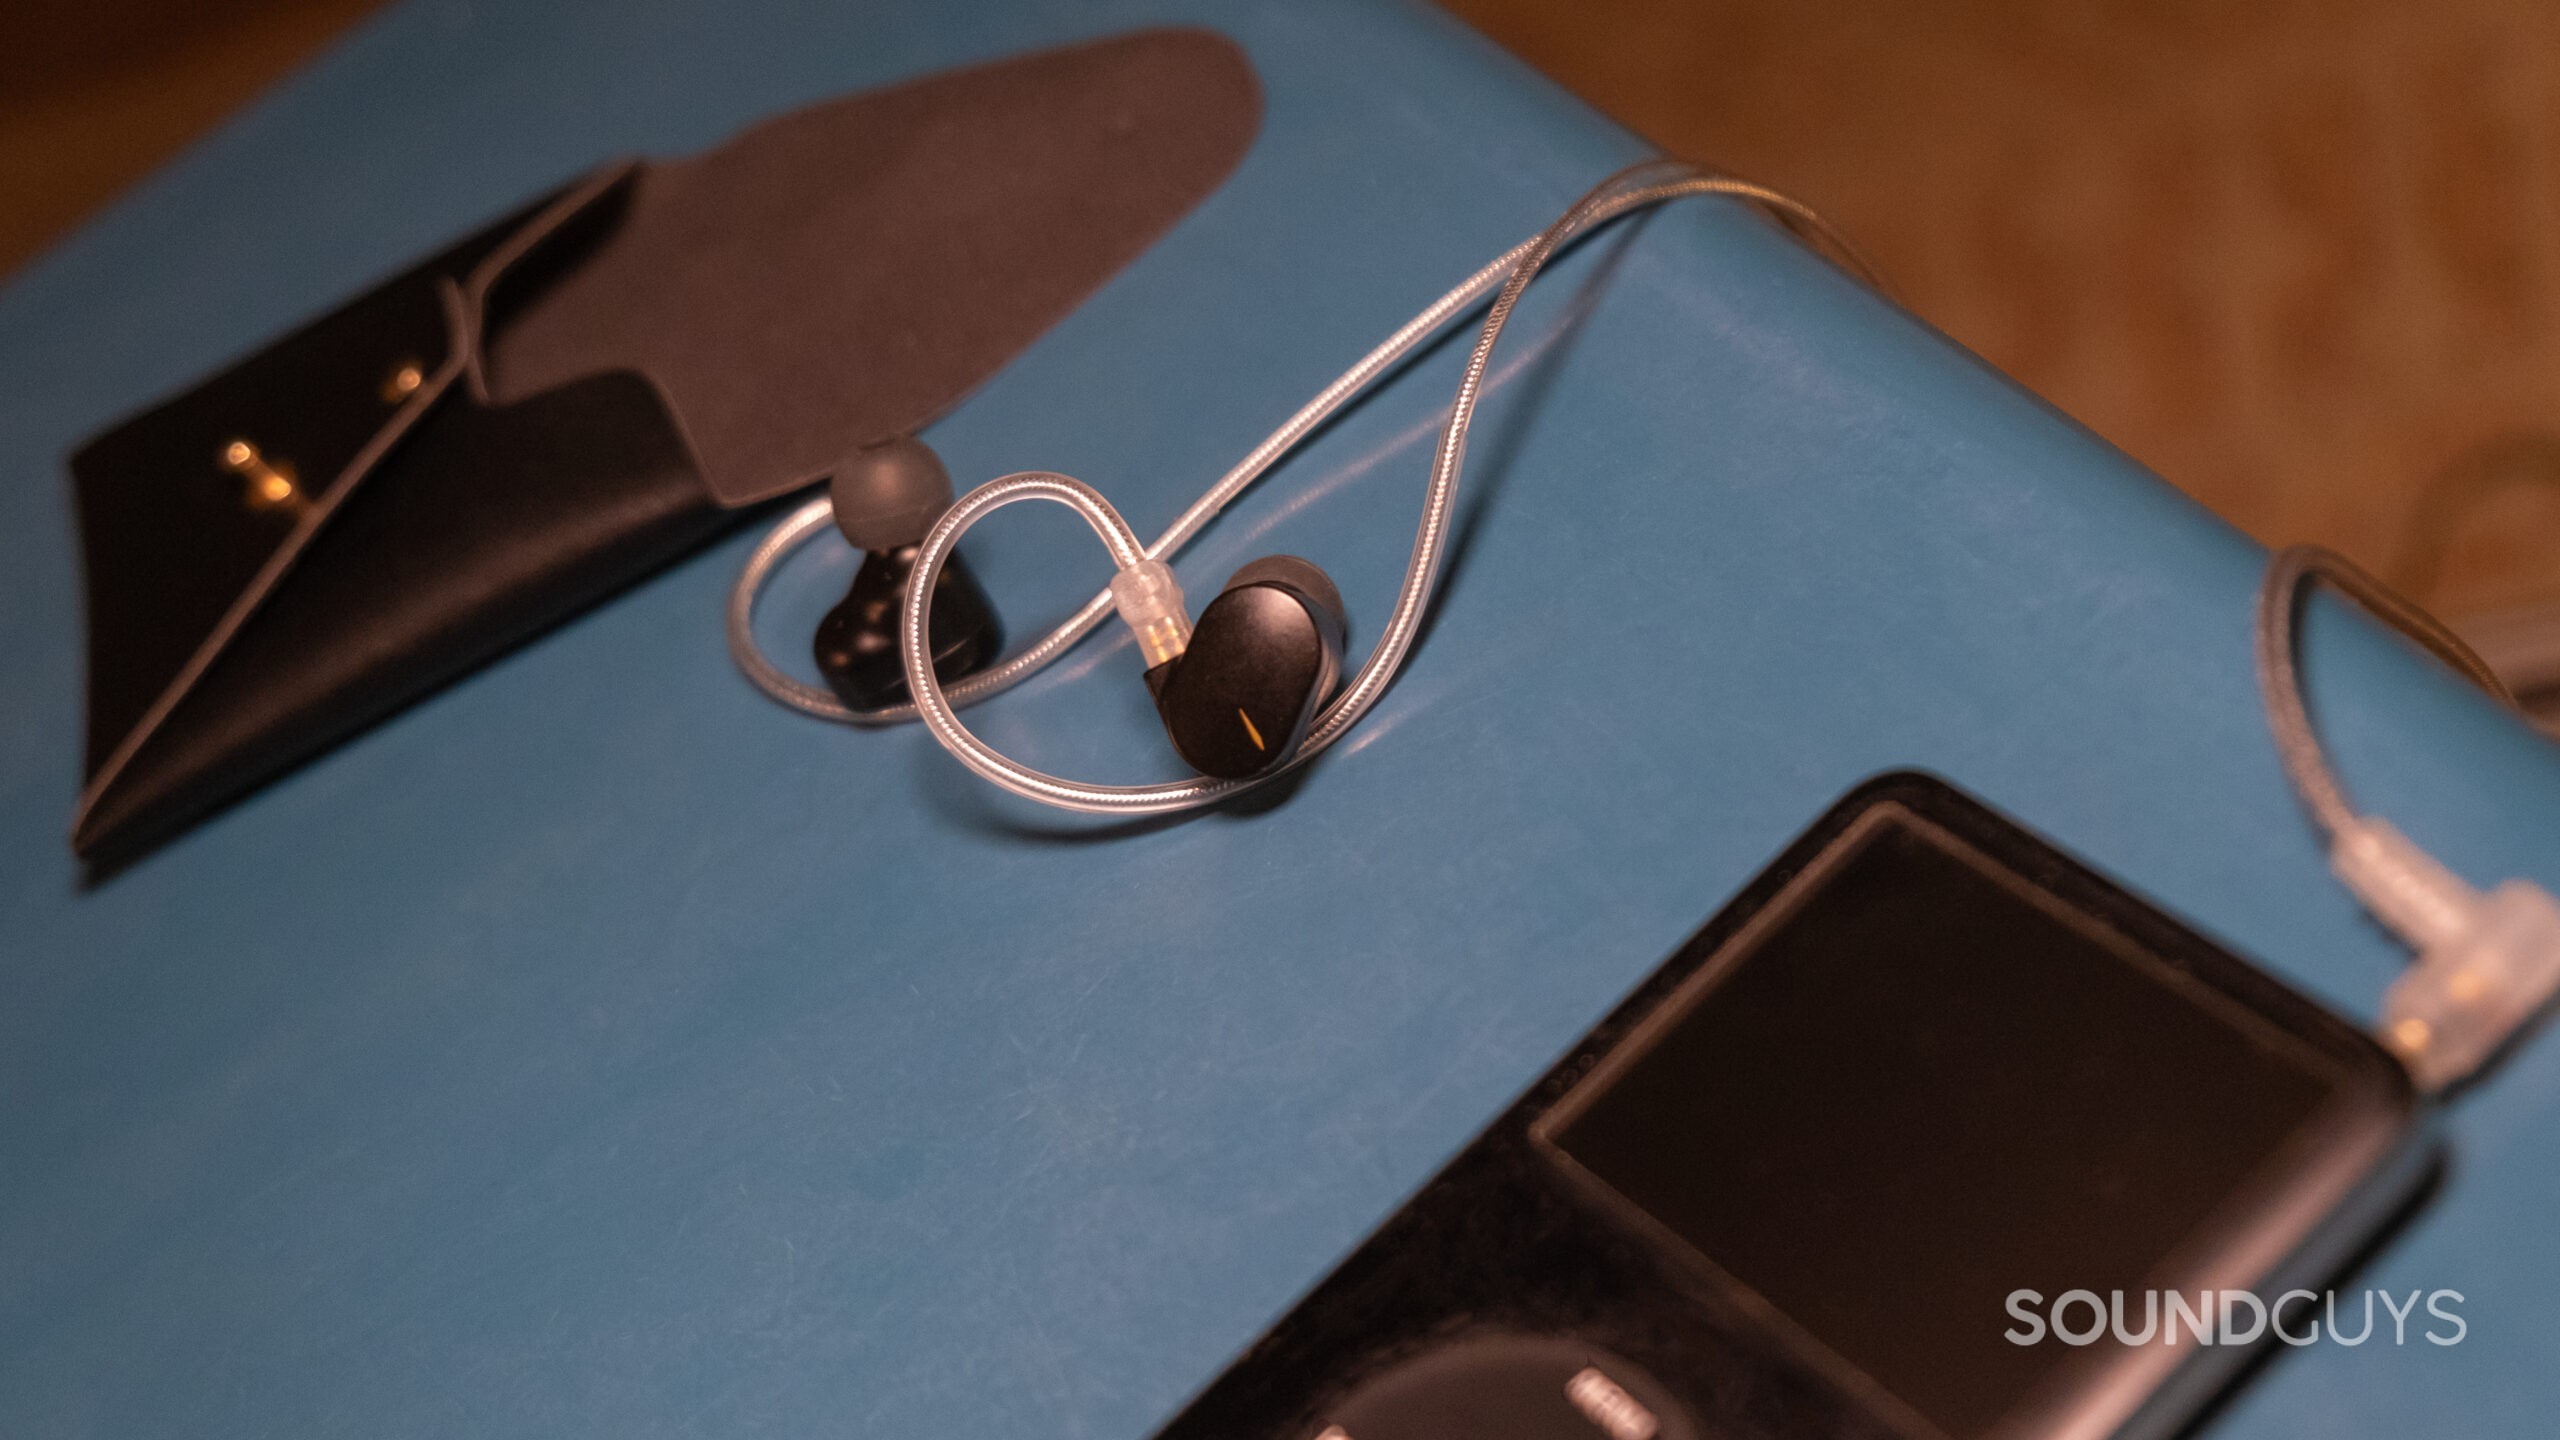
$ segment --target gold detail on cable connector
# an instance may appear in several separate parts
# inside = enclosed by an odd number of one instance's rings
[[[1178,617],[1162,616],[1136,629],[1136,636],[1146,668],[1151,669],[1181,656],[1187,648],[1188,636],[1185,624]]]
[[[247,508],[255,512],[300,511],[309,503],[298,487],[298,479],[291,462],[282,460],[270,461],[256,445],[244,439],[233,439],[223,449],[220,456],[221,467],[242,478],[245,483],[243,500]]]
[[[1257,751],[1267,753],[1267,746],[1262,735],[1252,721],[1249,715],[1242,707],[1238,707],[1237,712],[1246,732]]]

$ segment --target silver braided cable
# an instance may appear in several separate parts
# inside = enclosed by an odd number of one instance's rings
[[[831,501],[822,495],[799,506],[768,531],[749,556],[729,594],[725,615],[725,636],[731,659],[755,687],[778,702],[812,716],[853,724],[871,724],[867,714],[845,707],[831,692],[803,683],[774,664],[756,641],[753,630],[755,610],[772,573],[781,563],[820,532],[832,529]]]
[[[1386,339],[1307,402],[1189,506],[1147,550],[1151,558],[1165,559],[1177,553],[1233,500],[1315,430],[1501,283],[1531,242],[1523,242],[1474,273]],[[746,677],[771,698],[805,714],[849,724],[877,727],[918,719],[916,706],[906,703],[861,710],[848,707],[829,691],[796,680],[771,662],[753,637],[754,608],[773,571],[797,549],[827,529],[828,501],[822,496],[784,518],[749,557],[730,593],[726,631],[730,654]],[[1053,663],[1112,614],[1112,602],[1107,588],[1029,647],[995,666],[949,685],[945,691],[954,707],[966,707],[1009,689]]]
[[[1629,166],[1600,183],[1541,233],[1497,257],[1409,321],[1298,410],[1187,509],[1142,555],[1164,560],[1189,542],[1220,510],[1331,417],[1459,315],[1496,290],[1438,443],[1411,559],[1388,623],[1363,667],[1317,718],[1296,755],[1281,769],[1245,782],[1197,778],[1148,786],[1109,786],[1070,781],[1021,765],[981,742],[958,721],[956,709],[1007,689],[1049,664],[1112,613],[1107,589],[1033,646],[994,668],[944,688],[931,673],[926,643],[934,583],[962,533],[994,509],[1025,499],[1048,499],[1078,509],[1126,567],[1119,541],[1129,527],[1098,493],[1066,477],[1030,472],[988,482],[943,516],[919,550],[900,627],[913,704],[857,712],[781,672],[762,653],[751,633],[755,602],[774,567],[825,526],[826,501],[814,501],[784,519],[755,550],[732,590],[727,615],[729,648],[743,672],[766,693],[802,712],[857,724],[889,724],[922,715],[936,739],[977,773],[1011,792],[1057,807],[1094,813],[1149,814],[1207,806],[1309,761],[1354,727],[1392,683],[1429,612],[1462,470],[1467,439],[1493,351],[1521,295],[1548,261],[1579,237],[1627,212],[1690,196],[1720,195],[1752,201],[1834,248],[1859,275],[1882,288],[1873,270],[1819,214],[1777,191],[1665,159]]]
[[[937,522],[918,549],[901,614],[900,637],[908,684],[923,720],[936,741],[975,772],[1012,793],[1053,806],[1095,813],[1153,813],[1208,802],[1195,796],[1210,790],[1221,796],[1241,787],[1240,783],[1200,780],[1153,786],[1110,786],[1071,781],[1025,766],[983,742],[961,722],[933,669],[929,637],[931,603],[938,578],[960,537],[980,519],[1007,505],[1041,499],[1068,506],[1082,516],[1109,550],[1115,566],[1126,569],[1148,558],[1140,541],[1118,512],[1096,491],[1071,477],[1043,472],[1023,472],[996,479],[967,493]]]
[[[1714,194],[1747,198],[1822,225],[1820,218],[1785,196],[1750,183],[1707,174],[1689,166],[1648,161],[1609,177],[1529,243],[1488,311],[1441,434],[1411,557],[1393,612],[1367,662],[1339,696],[1318,717],[1287,769],[1302,764],[1341,738],[1380,699],[1397,674],[1428,613],[1462,473],[1467,441],[1491,356],[1518,301],[1541,270],[1570,239],[1617,216],[1679,198]],[[1675,178],[1653,179],[1666,172]]]
[[[2327,844],[2357,823],[2357,816],[2328,763],[2305,702],[2299,675],[2298,619],[2312,581],[2325,581],[2381,621],[2414,640],[2453,669],[2508,705],[2515,701],[2495,672],[2449,626],[2341,555],[2318,546],[2298,545],[2273,552],[2262,580],[2255,616],[2254,653],[2264,704],[2281,763],[2298,796]]]

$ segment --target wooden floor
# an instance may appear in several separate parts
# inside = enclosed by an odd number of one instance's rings
[[[2560,598],[2560,9],[2532,0],[2331,0],[2318,4],[2097,0],[1714,0],[1452,0],[1472,23],[1667,149],[1782,186],[1823,208],[1879,260],[1918,311],[2259,538],[2335,545],[2452,615]]]
[[[19,267],[93,211],[322,47],[350,23],[373,9],[377,0],[0,0],[0,279]]]
[[[1826,209],[1880,260],[1918,311],[2257,536],[2335,544],[2455,615],[2560,598],[2560,11],[2531,0],[2333,0],[2320,4],[2102,0],[1453,0],[1460,15],[1664,147],[1783,186]],[[0,9],[0,274],[24,260],[372,8],[369,0],[15,0]]]

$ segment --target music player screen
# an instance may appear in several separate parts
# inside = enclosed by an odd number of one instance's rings
[[[2004,1298],[2020,1287],[2042,1292],[2167,1289],[2162,1270],[2308,1124],[2347,1077],[2325,1057],[1922,820],[1887,809],[1864,837],[1722,959],[1684,1012],[1639,1032],[1551,1116],[1545,1137],[1566,1156],[1952,1437],[1984,1435],[2074,1349],[2011,1344]]]

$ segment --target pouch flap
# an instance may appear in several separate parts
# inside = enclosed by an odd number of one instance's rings
[[[508,282],[540,293],[492,305],[509,313],[487,336],[486,393],[503,403],[603,369],[639,370],[663,390],[721,505],[751,504],[813,483],[859,445],[921,428],[1072,310],[1214,189],[1241,159],[1260,123],[1259,86],[1234,42],[1205,30],[1148,30],[938,75],[789,112],[697,156],[649,163],[594,229],[585,252],[526,267]]]

